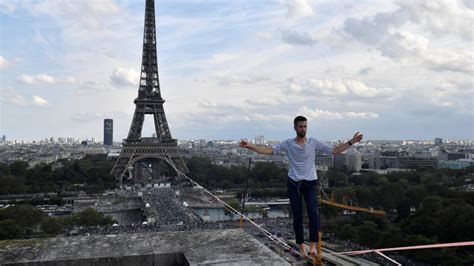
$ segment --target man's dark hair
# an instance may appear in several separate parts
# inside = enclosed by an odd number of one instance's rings
[[[298,122],[303,121],[307,121],[307,118],[303,116],[297,116],[296,118],[295,116],[294,122],[294,126],[296,127]]]

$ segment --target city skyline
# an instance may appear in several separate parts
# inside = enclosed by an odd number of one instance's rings
[[[299,114],[309,117],[309,135],[323,140],[348,139],[356,131],[362,131],[366,139],[474,139],[473,80],[473,37],[474,7],[470,1],[410,2],[317,2],[300,0],[257,3],[247,1],[217,2],[156,0],[158,61],[161,90],[172,136],[178,139],[237,139],[264,135],[266,139],[282,140],[293,136],[292,119]],[[36,2],[0,1],[2,17],[2,47],[0,52],[1,96],[1,113],[0,133],[10,139],[43,139],[47,137],[94,137],[102,140],[104,118],[114,119],[114,141],[125,138],[131,123],[134,106],[133,101],[137,96],[141,55],[144,1],[83,1],[73,2],[56,0]],[[145,134],[151,134],[152,121],[145,120]]]

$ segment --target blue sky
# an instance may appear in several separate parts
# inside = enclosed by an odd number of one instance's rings
[[[268,1],[156,0],[158,55],[161,92],[166,101],[165,109],[173,137],[180,139],[240,139],[263,135],[268,139],[282,139],[293,136],[292,117],[301,114],[309,117],[310,135],[324,140],[347,139],[356,131],[362,131],[367,139],[431,139],[435,137],[450,139],[474,139],[473,41],[474,1],[334,1],[282,0]],[[10,139],[39,139],[49,137],[94,137],[101,140],[103,118],[114,118],[114,140],[124,139],[129,129],[134,109],[133,101],[137,95],[142,44],[144,1],[133,0],[23,0],[0,0],[1,31],[0,62],[0,109],[1,113],[0,132]],[[144,134],[151,135],[152,120],[146,118]]]

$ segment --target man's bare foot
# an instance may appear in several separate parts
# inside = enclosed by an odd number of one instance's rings
[[[317,253],[316,242],[311,242],[311,245],[310,254],[312,257],[316,257],[317,255]]]
[[[307,258],[307,254],[305,244],[303,243],[299,245],[300,256],[303,258]]]

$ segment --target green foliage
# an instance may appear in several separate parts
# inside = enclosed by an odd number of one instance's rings
[[[340,229],[339,233],[339,237],[342,239],[353,240],[355,240],[357,236],[357,231],[355,227],[354,227],[350,224],[346,224]]]
[[[87,155],[83,159],[73,161],[61,160],[63,166],[54,170],[50,164],[40,164],[28,170],[28,163],[21,161],[14,162],[10,165],[0,164],[0,194],[38,193],[39,192],[55,192],[60,193],[63,191],[82,189],[89,193],[100,193],[108,189],[112,189],[116,187],[116,182],[114,176],[110,174],[114,162],[106,160],[106,155]]]
[[[0,179],[0,195],[3,194],[13,194],[22,193],[26,192],[27,188],[24,183],[25,183],[24,178],[22,177],[16,177],[11,175],[7,175],[5,176],[1,176]]]
[[[7,164],[3,163],[0,163],[0,178],[3,177],[7,176],[11,174],[10,168]]]
[[[277,166],[275,163],[263,163],[259,162],[255,164],[249,173],[247,167],[239,166],[232,166],[229,168],[212,164],[208,158],[202,157],[193,157],[187,160],[187,165],[190,171],[190,177],[197,182],[209,189],[230,189],[234,188],[245,189],[247,178],[249,179],[249,187],[254,191],[255,189],[280,188],[285,188],[286,192],[286,179],[287,171],[285,168]]]
[[[47,217],[42,221],[41,225],[41,229],[43,233],[51,235],[55,235],[59,234],[63,231],[64,227],[64,220],[60,218],[52,217]]]
[[[334,186],[347,186],[348,184],[348,176],[344,173],[337,170],[338,169],[330,168],[326,173],[327,178],[328,180],[329,186],[333,187]]]
[[[71,219],[69,221],[70,224],[78,226],[91,226],[102,225],[113,224],[115,221],[111,218],[102,214],[101,214],[94,209],[92,208],[88,208],[86,209],[73,215]]]
[[[11,174],[18,177],[22,177],[26,175],[28,166],[28,163],[23,161],[15,161],[9,165],[9,167]]]
[[[356,229],[357,235],[356,240],[357,238],[357,242],[363,244],[367,246],[371,246],[380,241],[381,237],[381,232],[377,229],[377,225],[373,222],[369,221],[364,221],[363,224],[359,225]]]
[[[6,219],[4,220],[0,220],[0,240],[7,239],[16,239],[21,237],[24,230],[24,228],[19,225],[15,220],[11,219]]]
[[[39,210],[30,205],[23,204],[25,205],[15,205],[4,209],[0,209],[0,220],[6,220],[10,219],[15,221],[20,227],[24,228],[28,227],[32,227],[40,223],[44,216],[44,214]]]

